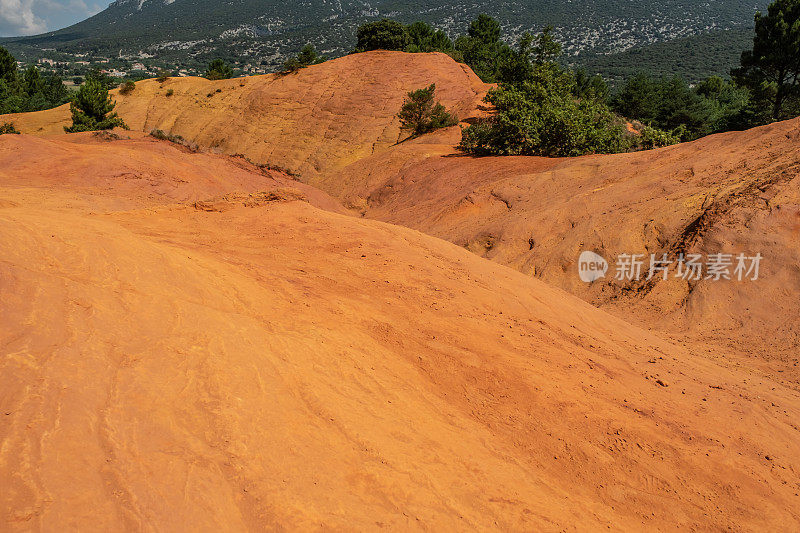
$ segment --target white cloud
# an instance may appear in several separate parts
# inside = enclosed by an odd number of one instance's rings
[[[105,9],[108,5],[108,0],[0,0],[0,36],[15,36],[36,34],[63,28],[90,17]]]
[[[34,0],[0,0],[0,35],[8,35],[12,36],[38,34],[47,30],[47,25],[45,21],[34,13]]]

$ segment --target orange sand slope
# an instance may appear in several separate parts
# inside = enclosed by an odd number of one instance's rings
[[[742,369],[722,367],[530,277],[413,230],[322,210],[297,198],[314,196],[232,158],[187,152],[151,139],[108,141],[83,135],[48,139],[0,137],[0,373],[0,530],[77,530],[404,529],[584,530],[589,529],[799,529],[800,393]],[[316,205],[336,209],[336,203],[320,195]]]
[[[401,137],[396,114],[407,91],[436,82],[438,96],[467,120],[485,113],[479,100],[488,88],[467,68],[444,55],[374,52],[343,57],[284,77],[272,75],[214,82],[197,78],[141,81],[130,95],[116,95],[119,112],[134,129],[148,132],[156,128],[182,136],[209,151],[243,155],[252,161],[300,172],[300,181],[315,186],[368,217],[403,225],[446,239],[490,259],[547,281],[630,321],[679,339],[707,343],[712,357],[748,365],[788,383],[800,384],[800,314],[796,313],[800,276],[800,201],[798,121],[790,121],[746,132],[713,136],[697,142],[644,153],[553,160],[538,158],[467,158],[454,151],[460,133],[457,127],[395,145]],[[751,283],[669,281],[644,284],[623,284],[607,279],[589,286],[578,281],[576,260],[582,250],[594,250],[613,262],[619,254],[701,253],[760,253],[764,256],[761,280]],[[60,132],[69,119],[67,108],[0,118],[14,121],[22,131],[32,133]]]
[[[219,156],[206,153],[193,153],[179,145],[160,141],[140,133],[120,131],[114,134],[77,134],[42,137],[4,135],[0,141],[0,183],[7,187],[32,190],[38,201],[49,202],[39,194],[42,187],[62,193],[70,191],[95,208],[100,204],[117,209],[128,209],[177,202],[206,199],[233,191],[251,193],[269,189],[285,189],[287,193],[306,197],[314,205],[333,211],[345,212],[336,200],[316,189],[299,182],[279,171],[261,169],[240,158]]]
[[[407,54],[399,52],[372,52],[348,56],[310,67],[290,75],[268,75],[217,81],[200,78],[171,78],[162,85],[153,79],[138,82],[134,91],[125,96],[113,91],[118,111],[130,128],[148,133],[156,128],[180,136],[201,146],[230,154],[243,154],[256,163],[283,167],[312,179],[322,172],[339,168],[389,147],[402,139],[397,114],[408,91],[437,83],[437,98],[462,117],[473,115],[488,87],[467,67],[459,64],[444,54]],[[63,133],[63,126],[70,124],[69,107],[63,106],[57,109],[34,113],[0,116],[0,123],[11,120],[22,133],[40,134]]]
[[[451,143],[411,143],[363,160],[328,178],[326,189],[348,205],[359,206],[365,216],[408,226],[451,241],[483,256],[559,286],[592,303],[612,310],[638,323],[723,346],[726,351],[745,354],[767,371],[800,385],[800,315],[797,311],[800,268],[800,119],[746,131],[711,136],[698,141],[649,152],[565,159],[523,158],[472,158],[455,154]],[[614,280],[614,263],[618,254],[643,254],[660,256],[667,251],[670,255],[699,253],[705,258],[714,253],[764,255],[758,282],[657,280],[652,283],[623,283]],[[612,263],[607,278],[588,286],[579,280],[577,261],[582,250],[596,251]]]

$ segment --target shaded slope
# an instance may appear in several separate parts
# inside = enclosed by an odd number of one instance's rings
[[[269,189],[283,189],[307,197],[311,203],[328,210],[345,212],[338,202],[323,192],[306,185],[279,171],[259,168],[243,159],[203,153],[194,153],[180,145],[164,142],[136,132],[121,132],[110,136],[85,133],[42,138],[23,135],[6,135],[0,138],[0,180],[4,187],[13,187],[21,193],[27,190],[41,201],[47,201],[47,197],[40,197],[39,188],[62,194],[69,192],[75,195],[72,207],[87,205],[95,209],[102,206],[115,209],[143,207],[178,201],[183,202],[201,200],[234,192],[253,193]]]
[[[539,529],[655,528],[756,529],[797,527],[800,398],[795,391],[736,369],[725,369],[513,270],[488,262],[451,244],[402,228],[322,211],[306,203],[269,195],[274,186],[266,183],[263,195],[176,204],[167,195],[141,210],[112,210],[125,190],[104,191],[88,173],[82,183],[66,158],[61,164],[72,177],[57,189],[31,169],[0,177],[0,292],[0,381],[0,484],[0,519],[10,528],[174,529],[267,528]],[[133,150],[159,151],[127,141],[104,144],[111,170],[131,160]],[[220,186],[232,195],[241,185],[222,176]],[[75,191],[89,192],[75,206]]]

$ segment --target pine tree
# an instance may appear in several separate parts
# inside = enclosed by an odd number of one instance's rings
[[[17,73],[17,64],[15,58],[4,48],[0,46],[0,80],[4,80],[8,86],[15,82]]]
[[[88,80],[80,89],[70,105],[73,123],[72,127],[65,127],[65,131],[69,133],[112,129],[116,127],[127,128],[123,120],[114,112],[115,104],[111,99],[106,88],[98,80]]]
[[[368,23],[361,25],[357,31],[357,50],[361,52],[376,50],[392,50],[403,51],[412,43],[406,27],[401,23],[393,20],[383,19],[382,20]]]
[[[407,97],[398,116],[401,122],[401,129],[412,131],[412,137],[420,135],[440,128],[452,126],[458,123],[458,118],[446,111],[445,107],[439,102],[434,103],[435,93],[435,83],[428,87],[409,92]]]
[[[315,48],[312,44],[306,44],[301,50],[298,55],[285,61],[283,65],[282,72],[287,73],[295,72],[310,65],[324,62],[327,59],[323,56],[319,56]]]
[[[768,112],[773,120],[785,118],[785,108],[788,100],[797,98],[800,81],[800,0],[777,0],[768,7],[768,14],[757,13],[755,17],[755,33],[753,49],[742,54],[741,68],[733,72],[735,78],[741,83],[751,88],[756,96],[769,102],[771,108]]]

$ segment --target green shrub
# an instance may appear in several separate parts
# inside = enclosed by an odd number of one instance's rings
[[[162,84],[166,82],[172,75],[172,73],[166,70],[163,69],[159,71],[159,75],[156,79],[156,81]]]
[[[579,98],[588,98],[603,101],[607,101],[610,96],[610,88],[602,76],[598,75],[590,76],[585,69],[580,68],[574,72],[575,90],[575,96]]]
[[[135,83],[132,81],[127,81],[120,85],[119,89],[119,93],[123,95],[126,95],[132,93],[135,88]]]
[[[391,50],[404,51],[411,43],[411,39],[408,33],[406,26],[399,22],[388,19],[381,19],[383,20],[368,23],[361,25],[357,31],[357,51],[361,52],[373,50]]]
[[[229,79],[233,77],[233,72],[231,67],[222,59],[216,59],[210,62],[204,74],[204,77],[210,80],[214,80]]]
[[[105,86],[100,82],[94,79],[90,79],[79,89],[70,105],[73,124],[69,127],[64,128],[66,132],[78,132],[104,130],[120,127],[127,128],[123,120],[113,111],[115,104],[111,99]]]
[[[173,96],[174,92],[174,90],[172,89],[168,89],[165,94],[166,94],[167,97],[169,97]]]
[[[432,83],[429,87],[409,92],[398,116],[401,122],[401,129],[411,131],[412,138],[441,128],[457,125],[458,121],[456,116],[448,112],[440,102],[434,102],[436,85]]]
[[[614,153],[624,151],[628,148],[624,138],[624,126],[602,102],[590,99],[579,99],[574,96],[574,82],[571,75],[552,63],[535,66],[530,79],[517,84],[503,84],[498,88],[490,91],[485,100],[496,108],[496,113],[491,118],[462,130],[462,140],[458,148],[466,152],[481,155],[510,155],[575,156],[590,153]]]
[[[459,62],[464,62],[463,54],[455,49],[453,42],[444,31],[437,29],[422,21],[418,21],[408,25],[388,19],[364,24],[358,28],[358,40],[354,52],[362,52],[372,50],[389,50],[404,51],[410,53],[422,53],[439,52],[446,53]]]
[[[691,88],[685,81],[678,77],[655,79],[641,72],[627,81],[611,101],[614,110],[624,116],[662,130],[674,130],[682,126],[681,134],[684,141],[691,140],[713,133],[744,127],[747,123],[744,114],[750,103],[750,94],[746,89],[717,77],[712,77]]]
[[[492,155],[497,153],[493,145],[496,144],[498,134],[496,130],[496,124],[494,119],[482,119],[465,128],[462,127],[462,138],[458,148],[465,152],[477,155]]]
[[[406,47],[405,51],[426,53],[433,52],[455,52],[452,40],[447,35],[444,31],[436,29],[422,21],[418,21],[405,27],[411,43]]]
[[[0,135],[7,134],[20,134],[20,133],[15,127],[13,123],[10,122],[6,123],[0,124]]]
[[[677,144],[681,142],[681,139],[684,134],[684,127],[679,127],[672,131],[668,131],[662,130],[645,125],[642,128],[638,136],[633,138],[631,148],[646,150]]]
[[[461,51],[454,49],[450,50],[448,50],[443,53],[445,53],[449,56],[455,61],[459,63],[465,63],[465,59],[463,54]]]
[[[313,64],[318,64],[323,62],[327,59],[323,56],[319,56],[314,46],[310,44],[306,44],[296,56],[287,60],[284,62],[282,72],[285,73],[292,73]]]

